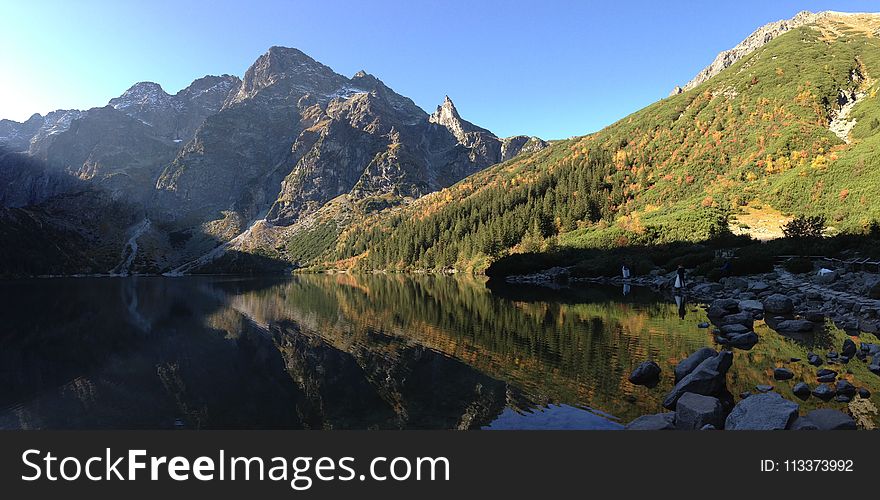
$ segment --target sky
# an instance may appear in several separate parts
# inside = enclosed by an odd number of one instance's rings
[[[800,10],[880,11],[880,2],[803,0],[667,1],[370,0],[198,1],[1,0],[0,7],[0,117],[22,121],[35,112],[102,106],[138,81],[155,81],[172,95],[206,73],[240,75],[272,45],[295,47],[347,77],[363,69],[430,112],[449,94],[462,117],[501,136],[527,134],[553,140],[593,132],[669,94],[674,85],[684,84],[723,50],[732,47],[762,24],[795,15]]]

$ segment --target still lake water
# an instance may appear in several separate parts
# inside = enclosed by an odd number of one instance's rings
[[[530,429],[614,429],[640,415],[662,411],[660,401],[671,386],[673,364],[701,346],[714,344],[709,330],[696,328],[707,317],[697,304],[681,308],[648,290],[595,286],[556,291],[520,285],[491,290],[480,280],[433,276],[303,275],[290,278],[163,277],[41,279],[0,282],[0,428],[107,428]],[[733,394],[767,382],[791,400],[790,386],[802,379],[814,386],[814,368],[804,363],[785,364],[797,374],[792,382],[772,382],[772,369],[813,349],[820,353],[839,347],[845,334],[832,328],[798,339],[783,338],[759,322],[755,327],[762,341],[751,351],[737,351],[728,384]],[[633,367],[649,357],[663,367],[662,383],[654,389],[632,386],[626,379]],[[854,360],[849,380],[880,393],[879,378]],[[810,399],[801,407],[843,407]]]

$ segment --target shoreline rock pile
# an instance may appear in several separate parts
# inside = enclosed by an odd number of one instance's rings
[[[784,398],[769,385],[760,385],[755,388],[758,394],[744,393],[736,404],[726,386],[727,374],[733,363],[733,352],[729,350],[716,351],[705,346],[679,362],[674,369],[675,385],[665,397],[662,404],[670,412],[640,416],[625,426],[626,430],[852,430],[857,428],[855,419],[840,410],[828,408],[813,410],[801,416],[799,404]],[[796,382],[791,391],[799,398],[805,400],[812,396],[828,402],[833,398],[838,402],[845,403],[856,397],[869,398],[871,393],[865,388],[857,388],[832,369],[824,368],[816,371],[816,380],[819,384],[813,389],[804,381]],[[872,364],[880,363],[880,345],[865,343],[858,347],[849,339],[844,343],[842,351],[860,353],[872,356]],[[643,380],[642,376],[648,372],[650,383],[657,384],[661,370],[652,360],[637,366],[629,380]],[[710,308],[716,313],[725,312],[722,317],[741,313],[734,311],[734,303],[727,301],[716,301]],[[794,373],[786,368],[776,368],[773,376],[776,381],[793,381]]]

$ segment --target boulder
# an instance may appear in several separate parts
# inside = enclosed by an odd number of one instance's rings
[[[761,312],[764,310],[763,305],[760,301],[754,300],[741,300],[739,303],[739,308],[741,311],[750,313]]]
[[[847,396],[851,398],[855,396],[857,390],[855,386],[846,380],[838,380],[836,384],[836,394],[841,395]]]
[[[850,358],[854,357],[857,351],[857,347],[855,343],[852,339],[848,338],[844,340],[841,352],[842,355]]]
[[[636,385],[655,386],[659,381],[661,370],[660,366],[656,362],[648,360],[640,364],[633,370],[628,379],[632,383]]]
[[[835,390],[831,387],[826,384],[819,384],[811,393],[816,397],[824,401],[828,401],[835,395]]]
[[[713,294],[719,292],[723,289],[722,285],[718,283],[702,283],[695,286],[692,290],[693,293],[699,295],[708,295]]]
[[[793,372],[785,368],[775,368],[774,371],[774,380],[788,380],[793,378],[794,376]]]
[[[725,324],[719,328],[720,332],[725,335],[740,334],[749,332],[752,329],[742,324]]]
[[[880,299],[880,282],[878,282],[871,286],[868,292],[868,297],[872,299]]]
[[[808,362],[810,365],[817,366],[817,367],[822,365],[823,361],[821,357],[813,353],[809,353],[807,357]]]
[[[758,392],[762,393],[766,393],[771,391],[775,388],[771,385],[764,384],[760,384],[755,386],[755,388]]]
[[[791,426],[789,430],[819,430],[819,427],[809,419],[803,416],[799,416],[794,422]]]
[[[804,382],[800,382],[794,386],[792,390],[795,395],[804,401],[810,397],[811,391],[808,385]]]
[[[764,299],[763,306],[764,311],[768,313],[779,314],[788,314],[792,312],[794,306],[791,298],[781,294],[772,294]]]
[[[736,277],[728,277],[722,279],[721,282],[725,288],[733,290],[746,290],[750,287],[748,281],[742,278]]]
[[[835,382],[837,375],[838,375],[836,371],[828,369],[822,369],[817,372],[817,381],[824,383]]]
[[[867,399],[871,397],[871,392],[866,388],[859,388],[858,391],[859,396],[863,399]]]
[[[692,353],[692,354],[677,364],[674,370],[675,378],[675,382],[678,383],[683,378],[690,373],[701,363],[705,360],[718,354],[715,350],[709,347],[704,347]]]
[[[717,299],[712,302],[707,310],[707,315],[711,318],[719,318],[728,314],[738,312],[738,301],[734,299]]]
[[[734,334],[727,338],[727,344],[732,347],[745,350],[749,350],[758,342],[759,338],[755,332],[746,332],[748,333]]]
[[[675,413],[669,412],[671,413],[666,413],[646,415],[637,418],[625,426],[625,430],[675,430]]]
[[[754,323],[754,318],[751,313],[745,312],[740,312],[738,313],[729,314],[720,318],[717,323],[719,326],[732,325],[736,324],[745,326],[752,330]]]
[[[702,395],[713,396],[719,395],[726,388],[726,375],[732,363],[733,356],[731,351],[721,351],[715,356],[705,359],[690,373],[681,379],[664,399],[663,406],[668,409],[674,409],[679,397],[688,392]]]
[[[790,298],[777,292],[764,299],[764,312],[775,314],[789,314],[794,308],[794,304]]]
[[[808,332],[813,330],[815,326],[814,322],[802,319],[791,319],[789,320],[783,320],[778,322],[775,327],[775,330],[779,332]]]
[[[804,418],[815,425],[820,430],[856,430],[856,424],[852,417],[836,409],[825,408],[811,411],[806,414]]]
[[[825,314],[821,311],[808,311],[803,314],[804,319],[814,323],[824,323],[826,318]]]
[[[740,401],[733,409],[725,421],[725,429],[730,430],[783,430],[790,426],[798,415],[799,405],[783,398],[778,393],[768,393],[755,395]]]
[[[675,422],[676,428],[684,430],[694,430],[701,429],[707,425],[710,425],[717,429],[722,427],[724,423],[724,413],[723,406],[718,398],[691,393],[685,393],[679,399],[676,406],[675,417]]]
[[[753,292],[758,293],[766,291],[770,289],[770,286],[766,282],[762,281],[756,281],[750,283],[748,289]]]

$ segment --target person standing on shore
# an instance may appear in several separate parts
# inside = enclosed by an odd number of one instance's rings
[[[674,288],[677,290],[682,290],[685,286],[685,270],[683,265],[679,265],[676,272],[676,276],[674,284]]]
[[[622,278],[625,280],[629,280],[631,276],[631,274],[630,270],[625,263],[622,266],[621,270],[622,274]]]

